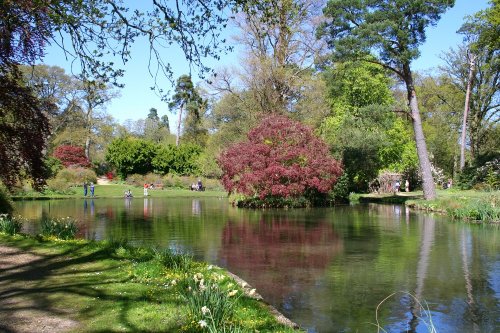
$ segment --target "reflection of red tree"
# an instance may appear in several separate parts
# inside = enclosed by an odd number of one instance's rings
[[[220,258],[229,270],[241,276],[258,289],[265,299],[274,304],[279,304],[284,297],[293,291],[297,291],[297,282],[303,283],[312,282],[316,277],[321,276],[335,254],[339,253],[342,249],[342,241],[334,231],[331,224],[323,223],[317,223],[311,226],[301,223],[292,222],[285,220],[274,220],[270,222],[261,221],[256,224],[245,222],[241,224],[228,223],[223,231],[221,253]]]

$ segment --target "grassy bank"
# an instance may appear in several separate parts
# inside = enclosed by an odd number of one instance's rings
[[[191,191],[186,189],[170,188],[161,189],[148,190],[148,197],[226,197],[228,193],[221,191]],[[124,184],[111,184],[107,185],[95,185],[95,198],[112,198],[123,197],[126,190],[130,189],[134,196],[135,197],[143,197],[143,188]],[[33,200],[75,198],[83,198],[83,187],[74,187],[72,193],[67,194],[51,193],[52,192],[43,193],[32,191],[24,193],[21,195],[16,195],[12,197],[15,200]]]
[[[361,202],[390,203],[404,204],[414,209],[444,213],[454,218],[474,222],[500,223],[500,191],[489,192],[469,190],[465,191],[456,189],[450,189],[448,190],[437,190],[437,199],[431,200],[424,200],[422,192],[402,192],[394,194],[365,194],[352,196],[352,198]]]
[[[34,321],[34,331],[45,324],[49,325],[56,320],[70,322],[69,331],[80,332],[293,332],[294,330],[279,324],[263,303],[248,296],[253,291],[247,292],[225,273],[222,269],[194,261],[188,256],[174,254],[168,251],[129,247],[125,245],[111,242],[67,241],[38,239],[20,235],[12,236],[0,234],[0,249],[19,249],[18,253],[30,257],[29,261],[16,259],[14,265],[3,270],[0,282],[0,293],[7,295],[0,302],[0,317],[3,327],[21,325],[13,321],[20,316],[19,311]]]

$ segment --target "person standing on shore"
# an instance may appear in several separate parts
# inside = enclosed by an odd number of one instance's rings
[[[88,185],[86,181],[84,181],[83,186],[84,197],[88,196],[87,195],[88,189]]]
[[[94,193],[95,187],[93,182],[91,182],[90,185],[90,196],[93,197],[94,197]]]

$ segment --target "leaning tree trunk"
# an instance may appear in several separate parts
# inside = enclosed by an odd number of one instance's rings
[[[180,107],[178,120],[177,131],[176,142],[176,146],[179,146],[180,136],[181,125],[183,109],[183,104],[181,104]]]
[[[409,105],[410,107],[417,151],[417,154],[419,159],[420,169],[422,176],[424,200],[433,200],[436,196],[435,186],[432,174],[430,161],[423,131],[421,119],[418,106],[417,99],[412,76],[409,66],[406,66],[405,71],[405,80],[407,89]]]
[[[469,110],[471,86],[475,64],[475,59],[474,55],[471,55],[470,58],[468,78],[465,98],[465,102],[463,119],[461,139],[460,160],[460,171],[462,171],[465,165],[465,150],[467,126],[467,121]]]
[[[86,135],[85,148],[85,154],[86,158],[90,161],[90,148],[91,142],[92,122],[92,114],[93,110],[91,106],[90,105],[88,111],[87,109],[86,121],[87,131]]]

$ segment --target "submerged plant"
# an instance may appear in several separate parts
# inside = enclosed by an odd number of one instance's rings
[[[432,320],[432,316],[428,304],[424,300],[424,304],[414,295],[411,293],[403,291],[395,292],[391,294],[385,298],[377,305],[376,312],[376,321],[375,325],[378,333],[382,332],[387,333],[387,331],[383,329],[379,321],[378,313],[381,306],[390,298],[399,293],[408,296],[415,301],[415,309],[412,313],[415,317],[419,319],[426,327],[429,333],[437,333],[437,331]]]

